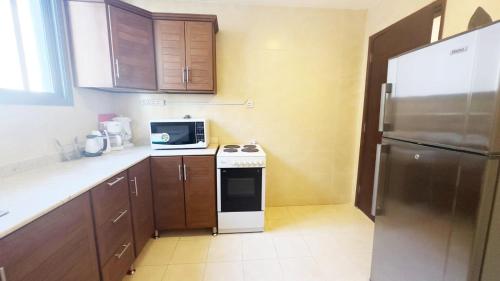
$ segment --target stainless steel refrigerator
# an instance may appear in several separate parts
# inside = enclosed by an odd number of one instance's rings
[[[372,212],[375,217],[375,229],[371,281],[500,281],[500,191],[498,187],[500,159],[500,21],[486,27],[462,34],[390,59],[387,83],[382,86],[380,128],[383,133],[383,141],[378,147]]]

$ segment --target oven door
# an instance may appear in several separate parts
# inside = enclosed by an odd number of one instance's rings
[[[262,187],[263,172],[263,168],[222,168],[220,171],[220,206],[222,212],[237,212],[262,211],[262,199],[263,185]]]

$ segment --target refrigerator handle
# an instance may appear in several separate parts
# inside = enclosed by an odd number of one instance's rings
[[[386,106],[386,102],[390,96],[392,92],[392,84],[390,83],[383,83],[381,87],[381,94],[379,118],[379,132],[383,132],[384,130],[385,118]]]
[[[377,144],[376,155],[376,161],[374,175],[374,181],[371,213],[373,217],[375,217],[379,214],[382,207],[382,200],[379,200],[379,191],[382,189],[380,180],[381,178],[381,171],[382,153],[388,149],[389,145],[387,144]]]

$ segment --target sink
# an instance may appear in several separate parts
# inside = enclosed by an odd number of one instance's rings
[[[1,217],[8,214],[8,211],[2,210],[0,210],[0,217]]]

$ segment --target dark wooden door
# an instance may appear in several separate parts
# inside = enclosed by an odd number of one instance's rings
[[[185,25],[186,34],[185,38],[186,44],[186,59],[187,81],[187,91],[210,91],[214,90],[214,59],[215,59],[213,46],[214,42],[214,35],[213,24],[209,22],[193,22],[187,21]]]
[[[216,195],[215,172],[215,160],[213,156],[183,156],[185,175],[185,193],[186,215],[186,224],[188,228],[207,228],[216,226]]]
[[[429,5],[378,33],[370,37],[364,106],[362,131],[360,149],[357,184],[355,205],[359,208],[368,216],[373,219],[371,212],[373,192],[373,180],[375,167],[376,153],[376,147],[381,141],[382,136],[378,129],[381,85],[386,82],[388,62],[389,58],[430,43],[433,29],[433,23],[435,18],[441,16],[441,30],[442,28],[445,0],[440,0]]]
[[[182,157],[151,157],[151,171],[153,187],[155,217],[157,230],[184,229],[186,226],[184,196],[184,189],[182,171]]]
[[[155,27],[156,52],[158,60],[157,68],[158,82],[158,88],[161,90],[173,90],[186,91],[186,82],[185,33],[185,22],[183,21],[155,20]]]
[[[128,171],[129,178],[130,196],[134,237],[135,244],[135,252],[137,257],[147,242],[152,236],[154,233],[155,228],[154,224],[153,205],[152,188],[150,166],[150,160],[146,159],[130,168]]]
[[[37,281],[41,280],[52,281],[68,280],[73,281],[100,281],[99,274],[89,194],[85,193],[9,235],[0,239],[0,267],[3,267],[7,281]]]
[[[156,71],[155,62],[154,43],[153,24],[152,20],[125,10],[112,6],[108,6],[109,10],[109,18],[113,69],[114,71],[114,87],[156,90]]]

